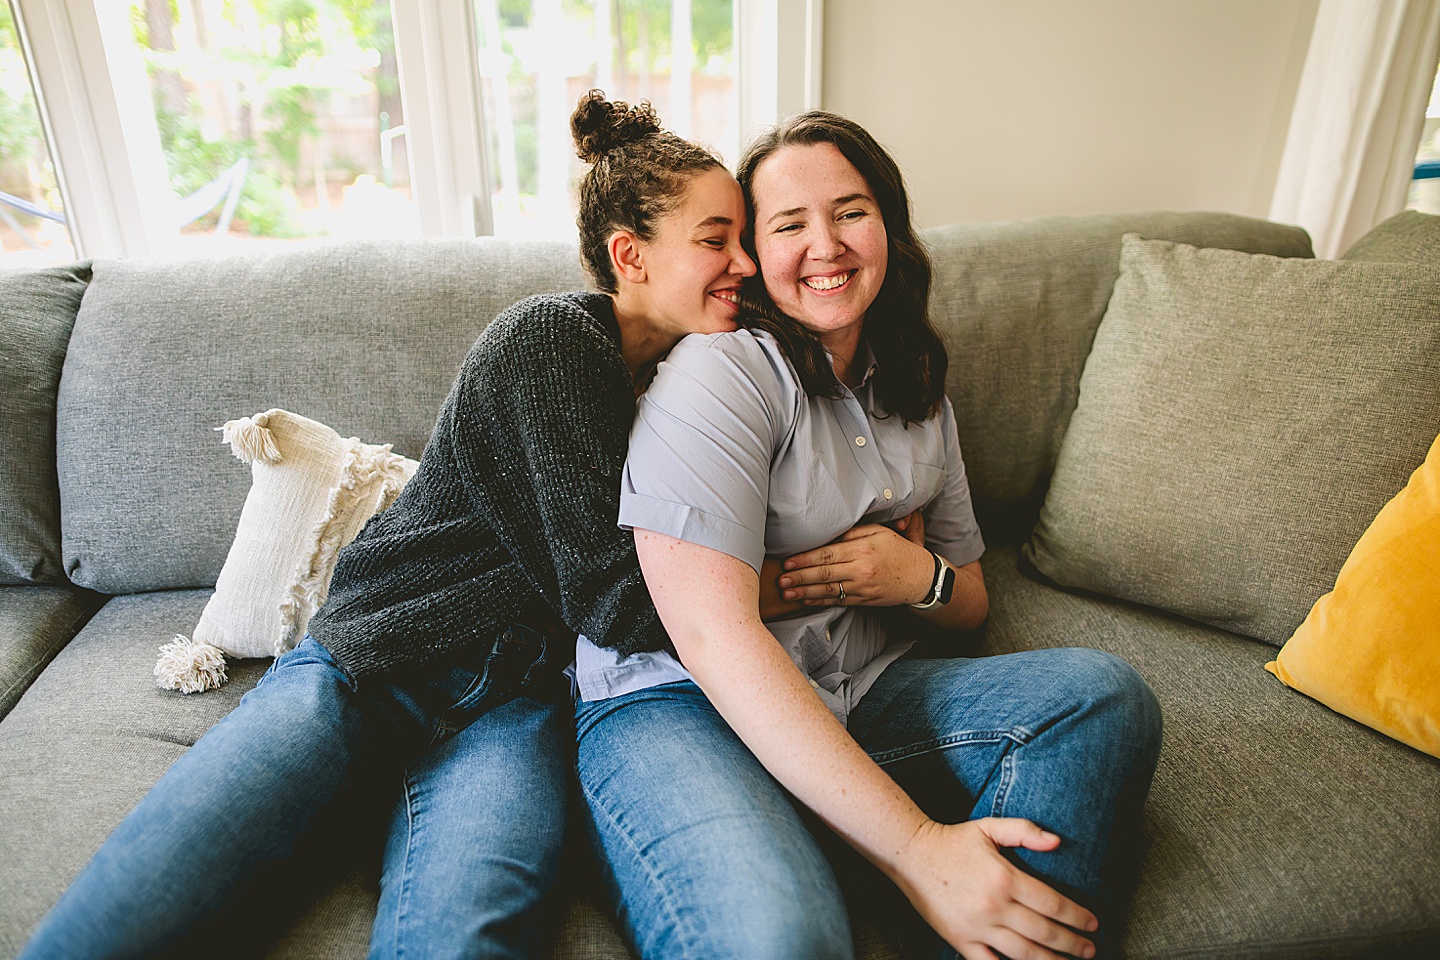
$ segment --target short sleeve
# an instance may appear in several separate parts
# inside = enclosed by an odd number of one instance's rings
[[[711,548],[741,560],[758,571],[764,558],[770,470],[777,439],[794,416],[785,417],[786,391],[777,359],[748,330],[731,333],[687,337],[670,352],[638,407],[621,486],[620,526],[649,530]]]
[[[939,418],[939,426],[943,434],[945,457],[945,477],[940,492],[924,509],[926,545],[958,567],[980,559],[986,548],[975,518],[967,476],[959,444],[957,427],[952,405],[946,397]]]

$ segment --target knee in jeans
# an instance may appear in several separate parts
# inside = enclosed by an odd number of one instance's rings
[[[255,692],[264,691],[270,701],[269,709],[284,713],[291,722],[298,724],[341,721],[356,704],[355,684],[353,680],[318,643],[308,638],[301,645],[281,656],[265,675]]]
[[[1126,738],[1152,749],[1158,748],[1162,724],[1160,706],[1152,690],[1140,674],[1124,659],[1103,651],[1079,648],[1067,651],[1066,667],[1074,696],[1095,719],[1128,734]]]

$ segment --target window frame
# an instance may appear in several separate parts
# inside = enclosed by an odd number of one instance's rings
[[[170,215],[172,198],[143,64],[128,43],[114,39],[128,31],[127,6],[107,0],[9,0],[28,66],[77,258],[133,257],[170,252],[181,239]],[[489,175],[473,0],[391,0],[413,193],[425,236],[472,237],[493,234],[494,225],[488,193]],[[742,140],[788,114],[821,106],[823,0],[736,0],[737,83]]]

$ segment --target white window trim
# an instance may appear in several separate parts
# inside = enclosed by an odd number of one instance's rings
[[[737,0],[737,22],[736,34],[740,98],[739,125],[742,149],[760,130],[796,113],[822,108],[824,0]]]
[[[473,0],[392,0],[412,177],[424,234],[470,237],[493,233],[483,107],[481,101]],[[736,30],[741,146],[760,130],[792,114],[822,107],[823,0],[736,0]]]
[[[78,257],[132,257],[165,252],[180,237],[172,215],[173,200],[142,63],[128,43],[104,40],[124,36],[126,7],[111,0],[10,0],[35,84],[37,101],[56,166],[71,237]],[[493,233],[473,0],[392,0],[412,187],[424,235],[471,237]],[[741,146],[761,128],[802,110],[821,107],[823,0],[735,0]]]
[[[127,45],[105,43],[101,17],[116,18],[126,31],[125,10],[120,4],[87,0],[10,0],[33,79],[36,98],[54,159],[68,226],[77,257],[143,256],[176,237],[166,164],[150,105],[149,85],[140,60]]]
[[[487,168],[473,0],[392,0],[395,39],[405,120],[412,189],[419,210],[423,235],[471,237],[494,233],[487,186],[490,181]]]

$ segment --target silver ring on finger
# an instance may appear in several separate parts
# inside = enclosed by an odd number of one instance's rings
[[[838,603],[842,605],[845,603],[847,596],[843,580],[838,582],[838,592],[837,599]]]

